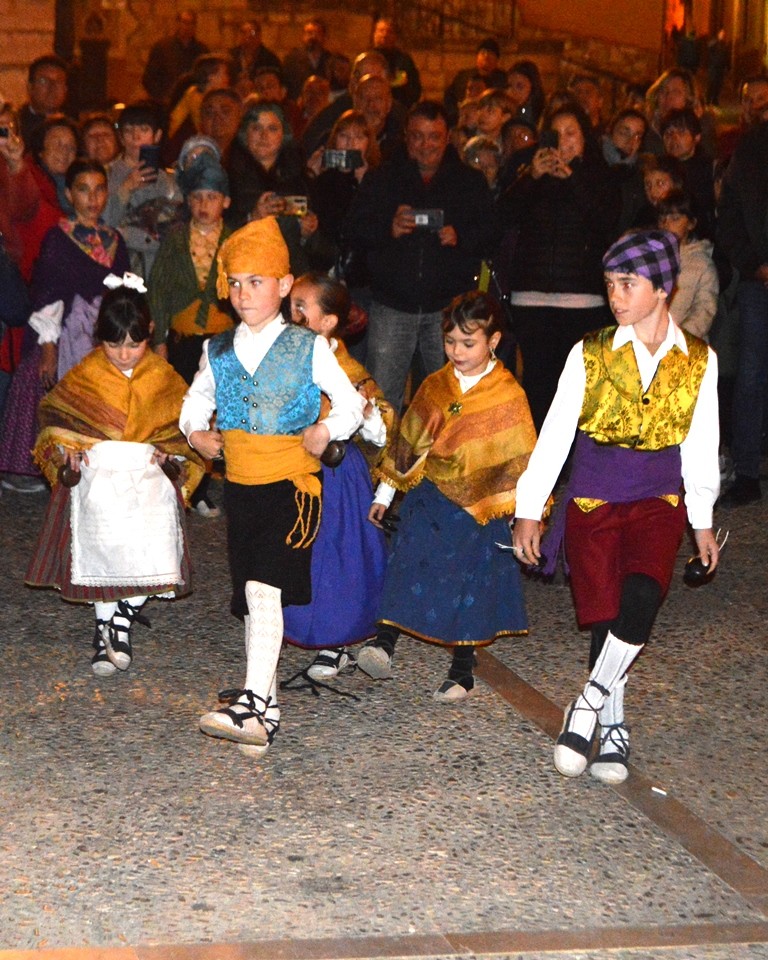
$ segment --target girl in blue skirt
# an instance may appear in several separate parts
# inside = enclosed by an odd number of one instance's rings
[[[425,379],[404,416],[398,434],[391,439],[377,473],[381,480],[368,519],[380,525],[397,489],[407,493],[400,511],[401,521],[389,561],[379,613],[377,638],[360,651],[358,666],[372,678],[390,677],[393,654],[399,632],[454,650],[448,677],[433,695],[438,702],[451,703],[465,699],[474,687],[474,648],[491,644],[497,637],[524,634],[528,630],[519,572],[512,555],[498,546],[511,544],[508,522],[514,513],[516,485],[537,439],[525,394],[511,373],[497,360],[494,352],[503,334],[500,304],[484,293],[472,292],[456,298],[444,311],[443,332],[448,364]]]
[[[296,280],[291,291],[292,322],[306,326],[328,340],[339,364],[351,381],[367,400],[363,424],[357,436],[360,442],[348,442],[343,460],[335,468],[323,464],[323,504],[320,528],[313,550],[311,565],[312,600],[309,605],[284,607],[284,634],[288,642],[317,652],[306,673],[314,680],[329,680],[355,662],[349,646],[370,638],[376,634],[376,618],[386,566],[386,550],[383,532],[368,523],[367,516],[373,494],[373,488],[366,456],[377,460],[386,441],[387,427],[394,422],[394,413],[365,369],[350,356],[340,337],[347,325],[351,303],[346,286],[322,273],[309,273]]]

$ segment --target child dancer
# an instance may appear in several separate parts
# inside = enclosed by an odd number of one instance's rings
[[[133,655],[130,632],[133,621],[146,622],[139,612],[149,595],[173,596],[189,592],[189,564],[184,542],[183,511],[172,476],[181,479],[186,497],[202,476],[202,465],[178,429],[178,416],[187,384],[148,346],[153,327],[141,280],[127,274],[125,280],[139,288],[128,288],[114,274],[106,279],[115,287],[103,296],[95,333],[101,344],[64,376],[43,399],[38,410],[41,429],[34,451],[34,458],[53,488],[41,534],[25,580],[31,586],[56,587],[67,601],[94,603],[96,618],[92,670],[102,678],[129,669]],[[177,458],[184,458],[185,466],[179,469]]]
[[[396,488],[408,492],[400,510],[401,522],[387,569],[376,640],[361,649],[357,665],[372,678],[388,678],[399,631],[454,650],[448,677],[433,695],[442,704],[464,700],[474,687],[474,647],[489,645],[498,637],[526,633],[527,625],[518,568],[497,544],[509,543],[508,519],[514,512],[516,483],[535,444],[535,433],[525,393],[493,353],[501,338],[503,321],[500,305],[486,294],[474,292],[455,298],[445,311],[442,326],[448,364],[424,381],[403,418],[399,433],[390,443],[378,472],[382,479],[368,517],[380,524]]]
[[[285,607],[285,638],[294,644],[319,651],[306,673],[314,680],[332,679],[354,660],[346,647],[376,635],[375,623],[386,564],[386,549],[383,532],[366,521],[373,491],[366,457],[357,443],[349,443],[343,460],[335,467],[323,466],[323,511],[319,534],[313,549],[311,572],[313,601],[309,605]],[[349,315],[351,301],[345,285],[320,273],[309,273],[298,279],[291,290],[292,320],[327,339],[342,369],[366,401],[363,424],[356,438],[373,447],[377,460],[395,419],[393,411],[365,369],[352,358],[341,340]]]
[[[622,702],[627,671],[648,640],[656,614],[669,585],[688,514],[703,564],[715,569],[719,550],[711,528],[713,506],[719,491],[716,356],[705,343],[674,325],[666,306],[679,269],[678,244],[673,234],[653,229],[625,235],[608,250],[603,260],[609,302],[618,324],[588,335],[571,350],[530,464],[519,481],[514,543],[519,558],[528,565],[541,561],[539,523],[544,505],[577,435],[570,480],[565,495],[565,546],[578,622],[592,628],[591,672],[584,690],[566,710],[563,728],[555,748],[554,765],[563,776],[579,776],[587,767],[596,730],[600,726],[599,752],[589,770],[601,782],[621,783],[628,774],[629,740]],[[562,532],[553,528],[552,542],[545,544],[545,554],[553,566]]]
[[[348,437],[361,425],[363,402],[333,356],[326,339],[284,320],[279,310],[292,285],[287,247],[274,217],[264,217],[238,230],[221,246],[218,256],[218,286],[220,297],[228,296],[241,322],[236,328],[204,342],[200,368],[184,401],[180,424],[191,445],[209,460],[224,452],[228,472],[223,491],[228,523],[228,553],[233,586],[231,611],[246,624],[246,677],[242,688],[219,694],[230,706],[203,715],[199,729],[211,736],[236,741],[247,755],[263,756],[279,728],[280,713],[276,698],[276,672],[283,636],[283,605],[308,603],[311,599],[310,563],[321,510],[320,458],[329,441]],[[327,417],[317,423],[321,391],[329,397],[332,407]],[[218,429],[208,429],[215,410]]]

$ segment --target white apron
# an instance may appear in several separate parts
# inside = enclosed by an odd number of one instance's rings
[[[81,482],[71,490],[71,520],[72,584],[88,586],[146,586],[164,584],[180,584],[183,541],[177,496],[174,486],[158,465],[150,462],[155,449],[150,444],[118,441],[102,441],[88,451],[88,464],[81,464]]]

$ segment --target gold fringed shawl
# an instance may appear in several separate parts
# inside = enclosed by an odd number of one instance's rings
[[[493,370],[463,394],[451,363],[426,379],[403,417],[399,432],[388,445],[386,453],[376,473],[378,477],[403,491],[411,489],[425,478],[433,482],[446,497],[465,510],[480,524],[514,513],[517,480],[525,469],[537,438],[525,394],[510,372],[497,362]]]
[[[367,401],[375,400],[384,422],[388,438],[394,435],[397,427],[397,416],[392,406],[385,398],[381,389],[364,366],[351,356],[345,344],[339,340],[334,354],[341,368],[349,379],[353,386],[360,391]],[[359,434],[355,437],[365,457],[369,467],[373,471],[383,455],[382,449],[361,439]],[[329,398],[322,393],[319,420],[323,419],[329,414],[331,407]]]
[[[84,451],[103,440],[127,441],[149,443],[168,455],[184,457],[186,469],[181,492],[187,501],[202,477],[204,469],[202,460],[189,446],[178,425],[181,405],[188,386],[164,359],[148,351],[137,365],[131,377],[127,377],[110,362],[100,346],[89,354],[60,381],[42,400],[38,412],[40,431],[33,453],[36,462],[52,486],[58,481],[57,470],[62,461],[59,445],[69,450]]]

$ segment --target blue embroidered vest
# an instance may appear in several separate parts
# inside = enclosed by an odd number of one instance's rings
[[[320,389],[313,382],[312,363],[315,335],[306,328],[288,324],[271,347],[252,376],[248,373],[237,358],[233,345],[235,330],[229,330],[210,339],[209,356],[216,384],[217,427],[221,430],[239,430],[262,435],[296,435],[317,420],[320,410]]]

